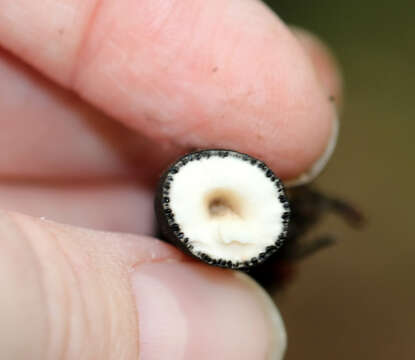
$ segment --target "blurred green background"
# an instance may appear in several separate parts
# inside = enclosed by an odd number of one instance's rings
[[[325,0],[321,1],[268,1],[269,4],[285,22],[303,27],[317,34],[330,45],[341,64],[345,80],[345,103],[338,147],[328,169],[317,181],[318,187],[330,193],[341,195],[359,205],[369,218],[369,225],[362,231],[356,232],[334,217],[329,216],[318,232],[338,234],[339,244],[317,254],[301,263],[295,281],[275,296],[286,323],[289,342],[286,360],[321,359],[355,359],[397,360],[415,359],[415,251],[413,210],[415,200],[414,143],[415,117],[415,2],[399,0],[394,2]]]

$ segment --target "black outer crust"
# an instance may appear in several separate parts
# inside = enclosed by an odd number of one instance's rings
[[[155,212],[159,230],[162,235],[162,239],[173,244],[187,254],[210,265],[226,268],[241,270],[247,270],[263,263],[283,245],[288,233],[288,227],[290,215],[290,210],[283,183],[268,167],[265,163],[246,154],[231,150],[219,149],[209,149],[189,153],[180,158],[169,167],[161,177],[157,188],[155,200]],[[279,193],[279,199],[283,204],[285,211],[282,216],[283,220],[283,231],[275,241],[274,246],[268,246],[265,251],[261,253],[255,258],[250,259],[249,261],[234,263],[230,261],[222,259],[212,259],[209,255],[199,252],[192,251],[193,247],[190,243],[189,239],[186,239],[181,231],[180,227],[174,220],[174,216],[169,204],[169,195],[170,183],[173,179],[174,174],[181,170],[179,169],[189,162],[214,156],[225,157],[233,156],[252,163],[264,171],[265,176],[275,183]]]

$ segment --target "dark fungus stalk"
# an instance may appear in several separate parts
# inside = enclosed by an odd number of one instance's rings
[[[362,214],[354,207],[341,199],[330,197],[314,189],[308,185],[291,188],[286,191],[277,176],[262,162],[248,155],[229,150],[204,150],[185,155],[177,161],[165,172],[160,181],[155,201],[155,206],[159,229],[163,239],[172,243],[188,254],[210,265],[247,271],[254,278],[268,289],[280,287],[293,276],[295,262],[313,253],[334,243],[336,237],[325,235],[306,241],[302,240],[308,232],[327,213],[335,213],[340,216],[353,227],[359,228],[365,223]]]

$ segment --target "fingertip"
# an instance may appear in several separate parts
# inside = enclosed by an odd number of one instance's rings
[[[296,186],[308,183],[315,179],[322,171],[326,166],[332,155],[336,146],[340,126],[339,115],[341,111],[343,100],[343,81],[340,67],[331,51],[324,42],[315,35],[305,29],[295,26],[291,26],[290,28],[309,59],[314,72],[328,103],[333,104],[332,108],[333,110],[332,114],[331,127],[324,151],[320,155],[312,164],[309,168],[298,175],[289,179],[286,183],[287,186]]]
[[[193,263],[173,262],[168,263],[146,264],[137,267],[132,277],[132,286],[136,297],[139,322],[140,344],[140,355],[143,360],[168,358],[173,360],[187,358],[205,360],[214,358],[242,360],[259,359],[263,360],[282,359],[286,344],[285,329],[279,313],[270,299],[258,285],[244,275]]]

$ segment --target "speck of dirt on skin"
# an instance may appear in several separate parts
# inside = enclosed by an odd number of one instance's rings
[[[334,103],[336,99],[335,98],[335,97],[332,95],[329,96],[329,101],[333,103],[333,101]]]

